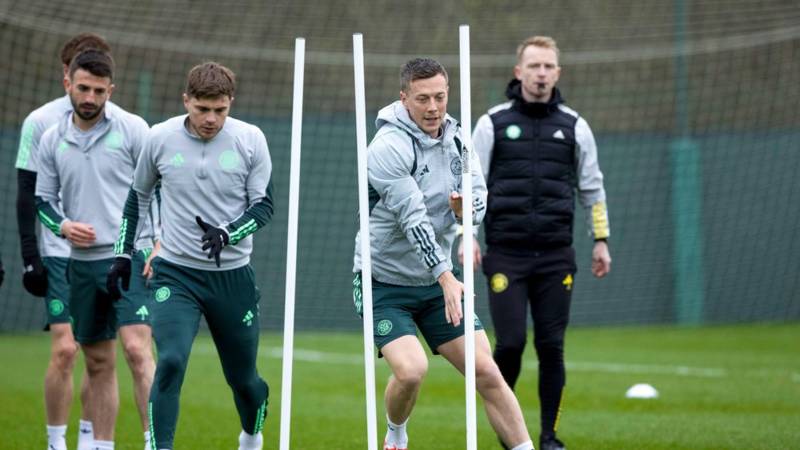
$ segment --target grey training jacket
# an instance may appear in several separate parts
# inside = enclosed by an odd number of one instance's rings
[[[66,220],[86,223],[94,227],[97,240],[88,248],[72,247],[70,258],[81,260],[98,260],[114,257],[113,246],[117,238],[124,203],[133,178],[134,170],[149,126],[143,119],[120,108],[106,104],[103,117],[89,132],[81,133],[72,122],[72,111],[66,112],[59,121],[45,132],[33,157],[37,171],[36,195],[46,204],[38,209],[43,223],[54,233],[60,236],[60,226]],[[152,223],[148,220],[146,231],[137,243],[138,248],[151,247],[153,235]]]
[[[221,130],[210,140],[204,140],[189,132],[186,126],[187,115],[182,115],[153,126],[147,137],[145,146],[136,170],[132,191],[137,194],[138,211],[146,211],[157,181],[161,181],[162,246],[159,256],[172,263],[196,269],[215,271],[236,269],[248,264],[252,250],[252,233],[266,222],[271,214],[272,202],[270,184],[272,165],[266,139],[262,131],[257,127],[232,117],[227,117]],[[228,230],[231,241],[221,252],[221,264],[219,268],[201,247],[202,230],[194,220],[198,215],[206,222]],[[269,212],[257,225],[253,219],[231,233],[230,225],[237,222],[257,205],[267,203]],[[141,229],[141,212],[136,233]]]
[[[446,114],[440,138],[433,138],[421,130],[412,120],[402,102],[398,101],[385,107],[379,112],[376,124],[378,130],[368,149],[368,176],[371,195],[370,235],[373,278],[381,282],[404,286],[428,286],[436,283],[439,276],[453,267],[450,256],[453,242],[457,233],[456,218],[449,206],[449,196],[452,191],[461,192],[462,165],[460,125],[450,116]],[[487,191],[479,160],[475,152],[469,152],[473,185],[473,223],[478,225],[484,217]],[[354,272],[361,271],[360,232],[355,238]]]

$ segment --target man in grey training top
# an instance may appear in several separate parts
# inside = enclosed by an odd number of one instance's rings
[[[371,194],[370,227],[374,309],[374,341],[393,372],[384,394],[388,428],[384,442],[384,450],[405,450],[409,447],[406,426],[428,367],[427,357],[416,334],[418,327],[433,354],[440,354],[463,374],[465,364],[464,343],[464,326],[475,326],[475,365],[477,390],[483,399],[489,421],[504,443],[516,450],[529,450],[533,447],[518,403],[491,357],[489,342],[478,320],[473,324],[464,324],[462,310],[463,286],[453,274],[450,253],[462,209],[461,191],[463,142],[459,124],[446,113],[449,87],[447,73],[442,65],[431,59],[413,59],[402,67],[400,99],[380,110],[376,123],[378,131],[368,149],[368,175]],[[485,211],[486,189],[477,156],[471,152],[475,221],[479,223]],[[359,240],[366,237],[357,235],[354,262],[354,299],[357,311],[361,312],[361,260]]]
[[[135,346],[136,361],[129,359],[134,379],[136,396],[142,413],[142,401],[149,390],[152,380],[153,368],[148,311],[145,304],[148,296],[141,276],[136,278],[133,289],[121,300],[113,303],[105,289],[104,275],[113,259],[113,249],[123,204],[148,126],[144,120],[117,107],[107,107],[107,101],[113,90],[113,61],[108,53],[90,48],[77,55],[70,64],[66,86],[73,108],[42,135],[38,151],[34,156],[38,172],[36,186],[38,215],[43,224],[56,235],[65,237],[71,245],[67,275],[70,286],[70,312],[74,336],[84,353],[94,414],[92,418],[95,435],[93,449],[113,449],[113,434],[119,403],[115,367],[115,339],[118,328],[125,347]],[[136,248],[152,247],[152,226],[148,225],[148,231]]]
[[[45,309],[45,330],[50,332],[51,352],[44,379],[44,402],[48,443],[48,450],[66,450],[66,435],[73,390],[73,371],[79,348],[74,338],[70,321],[69,284],[66,279],[66,269],[70,251],[69,242],[46,230],[37,218],[35,195],[37,171],[34,161],[42,135],[72,109],[72,103],[69,95],[64,95],[41,106],[27,115],[22,125],[16,163],[18,186],[16,204],[17,219],[24,272],[22,278],[24,288],[33,296],[43,297]],[[69,66],[74,56],[86,49],[93,48],[110,53],[110,48],[104,39],[94,33],[80,33],[63,44],[60,54],[62,84],[69,79]],[[80,393],[81,405],[77,450],[89,450],[93,443],[92,412],[87,381],[88,377],[83,374]],[[41,234],[37,240],[37,230]],[[106,107],[113,105],[108,101]]]
[[[141,156],[125,208],[115,262],[108,275],[109,290],[116,290],[120,281],[124,290],[130,274],[130,252],[157,181],[161,179],[163,231],[162,248],[153,262],[155,296],[152,305],[152,326],[158,352],[155,380],[150,398],[153,449],[172,449],[178,417],[179,396],[194,338],[203,314],[216,345],[226,379],[232,389],[242,428],[239,438],[239,450],[261,450],[263,443],[261,431],[266,414],[268,386],[257,373],[256,364],[259,334],[258,292],[249,262],[252,245],[251,234],[266,224],[272,216],[271,161],[265,136],[257,127],[228,116],[235,89],[235,78],[232,71],[216,63],[208,62],[192,68],[188,76],[183,101],[188,114],[175,117],[153,127]]]

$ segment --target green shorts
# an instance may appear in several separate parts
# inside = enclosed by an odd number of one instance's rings
[[[83,261],[70,259],[68,271],[70,284],[71,314],[74,335],[78,343],[91,343],[115,338],[117,329],[121,326],[140,324],[149,325],[150,317],[148,306],[150,299],[150,290],[146,285],[146,279],[141,275],[144,265],[146,251],[138,251],[132,257],[132,270],[129,289],[122,292],[122,297],[116,301],[111,300],[106,290],[106,281],[109,268],[113,262],[113,258],[93,261]]]
[[[46,314],[46,323],[45,330],[49,330],[51,324],[70,323],[70,312],[69,303],[70,289],[67,277],[68,258],[60,257],[43,257],[42,262],[47,271],[47,290],[44,297]]]
[[[402,336],[409,335],[416,336],[418,328],[433,354],[438,354],[437,350],[439,346],[464,335],[464,325],[463,321],[456,327],[446,321],[443,292],[438,284],[420,287],[399,286],[380,282],[373,279],[372,283],[373,299],[373,331],[375,344],[379,350],[388,343]],[[356,273],[353,282],[354,303],[358,314],[362,316],[361,289],[361,273]],[[483,327],[476,314],[475,319],[475,329],[482,331]]]

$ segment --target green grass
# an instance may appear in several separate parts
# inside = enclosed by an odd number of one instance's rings
[[[570,328],[567,342],[568,382],[559,434],[571,449],[800,449],[800,323],[688,328],[664,327],[611,328]],[[295,336],[296,358],[294,366],[292,449],[366,449],[364,381],[360,334],[304,333]],[[0,449],[45,449],[42,382],[49,351],[47,334],[0,336],[0,428]],[[181,412],[176,439],[177,449],[234,449],[240,428],[231,395],[223,378],[213,344],[208,336],[200,336],[195,344],[181,399]],[[464,380],[438,356],[432,362],[409,426],[411,448],[444,450],[465,448]],[[266,449],[277,449],[280,412],[280,335],[268,334],[263,337],[259,369],[271,386],[271,403],[265,429]],[[143,448],[139,423],[132,402],[131,379],[123,360],[119,360],[121,406],[116,431],[117,450],[139,450]],[[517,390],[531,434],[538,437],[538,409],[535,355],[530,345],[525,356],[525,367]],[[661,396],[653,400],[625,399],[624,392],[633,384],[642,382],[656,386]],[[478,418],[478,449],[499,448],[481,408]],[[379,440],[383,435],[382,392],[389,373],[384,361],[377,361]],[[78,405],[75,401],[67,436],[72,447],[77,431]]]

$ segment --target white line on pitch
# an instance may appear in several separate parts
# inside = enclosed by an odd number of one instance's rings
[[[565,364],[570,371],[583,372],[592,372],[642,374],[654,374],[709,378],[721,378],[730,376],[730,372],[726,369],[721,368],[695,367],[679,365],[631,364],[578,361],[569,361]],[[363,355],[350,353],[343,353],[327,352],[298,348],[294,349],[294,360],[298,362],[311,363],[359,365],[363,364]],[[736,375],[741,375],[760,378],[773,376],[786,373],[785,369],[776,368],[750,371],[738,371]],[[192,353],[207,355],[216,355],[216,348],[210,343],[196,343],[193,348]],[[272,347],[265,351],[261,350],[261,355],[273,359],[282,359],[282,351],[280,347]],[[450,365],[442,358],[431,358],[430,363],[435,366],[442,365]],[[793,382],[800,383],[800,373],[791,371],[790,376]],[[536,361],[524,361],[526,366],[536,365]]]
[[[567,362],[566,365],[569,370],[592,372],[631,373],[654,374],[663,374],[685,376],[708,377],[716,378],[723,377],[729,375],[725,369],[715,368],[703,368],[684,366],[652,365],[644,364],[629,364],[609,363],[587,362]]]
[[[567,365],[570,370],[585,372],[637,373],[658,374],[669,374],[683,376],[708,377],[727,377],[727,370],[715,368],[702,368],[683,366],[649,365],[639,364],[624,364],[581,362],[568,362]],[[295,349],[295,361],[318,363],[363,365],[363,359],[361,355],[325,352],[303,349]],[[271,358],[282,358],[282,353],[279,348],[268,350],[267,356]],[[448,363],[436,357],[431,363],[445,365]]]

